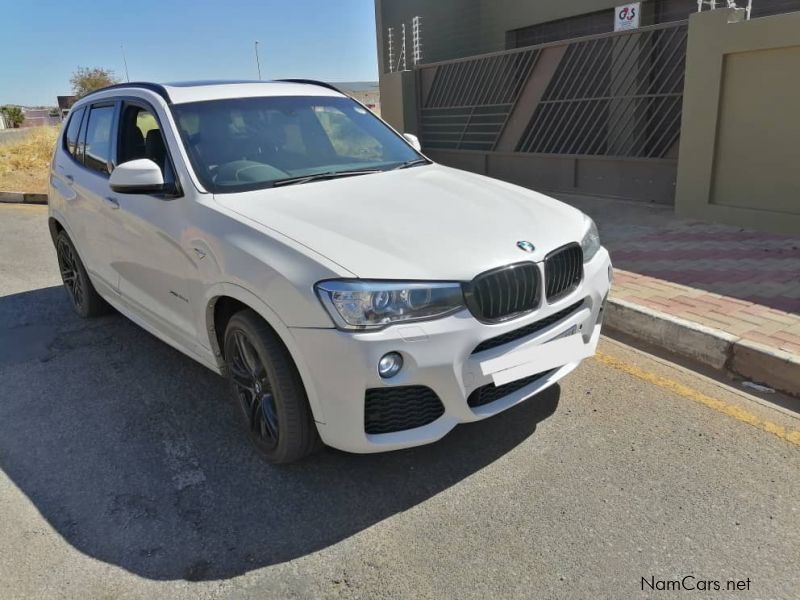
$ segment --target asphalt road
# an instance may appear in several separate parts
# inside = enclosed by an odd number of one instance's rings
[[[277,468],[260,462],[242,433],[221,379],[117,315],[86,322],[75,317],[61,288],[43,207],[0,205],[0,598],[360,597],[603,598],[676,597],[797,598],[800,585],[800,446],[798,417],[760,404],[753,397],[605,339],[598,358],[587,361],[560,385],[493,419],[458,428],[436,445],[384,455],[356,456],[327,449],[299,465]],[[642,578],[664,581],[686,577],[720,581],[724,591],[642,591]],[[749,591],[724,592],[728,579],[748,581]]]

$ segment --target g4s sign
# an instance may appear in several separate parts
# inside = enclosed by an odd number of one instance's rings
[[[641,2],[637,2],[616,7],[615,12],[615,16],[614,31],[620,31],[634,29],[638,28],[640,25]]]

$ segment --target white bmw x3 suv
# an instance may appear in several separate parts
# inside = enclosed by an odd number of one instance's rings
[[[325,83],[290,80],[269,82],[128,83],[95,91],[74,104],[55,151],[50,175],[49,224],[64,284],[79,315],[90,318],[111,306],[159,338],[226,378],[252,441],[270,463],[297,461],[322,442],[352,452],[380,452],[434,442],[460,423],[479,420],[509,408],[555,383],[595,351],[612,271],[593,222],[580,211],[538,193],[500,181],[435,164],[422,154],[415,136],[401,136],[362,105]]]

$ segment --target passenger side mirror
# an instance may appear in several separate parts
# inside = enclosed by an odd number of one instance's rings
[[[413,134],[409,133],[404,133],[403,136],[410,144],[416,151],[421,151],[421,145],[419,140],[417,136]]]
[[[111,174],[109,182],[112,190],[119,193],[132,194],[169,194],[175,192],[175,184],[165,184],[163,174],[160,167],[153,161],[149,159],[135,159],[118,165]]]

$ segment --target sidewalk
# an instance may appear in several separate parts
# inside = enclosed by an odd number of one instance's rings
[[[560,195],[561,199],[589,214],[597,222],[604,245],[610,250],[616,270],[608,326],[706,364],[796,395],[800,395],[800,236],[775,235],[728,226],[680,219],[674,216],[672,208],[607,199]]]

